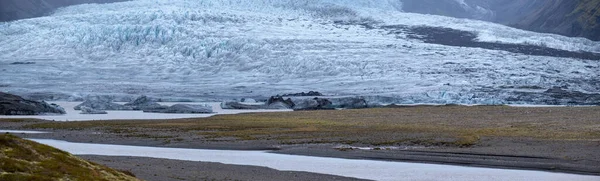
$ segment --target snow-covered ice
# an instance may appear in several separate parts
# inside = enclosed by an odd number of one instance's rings
[[[171,159],[192,161],[215,162],[227,164],[262,166],[285,171],[301,171],[384,181],[389,180],[438,180],[442,177],[444,180],[467,181],[471,180],[476,181],[482,180],[491,181],[497,180],[502,181],[524,181],[533,180],[556,181],[570,180],[587,181],[598,180],[600,177],[570,174],[520,170],[484,168],[431,164],[361,160],[290,155],[277,154],[260,151],[237,151],[167,148],[131,146],[75,143],[56,140],[32,139],[34,141],[49,145],[77,155],[133,156]]]
[[[82,102],[48,102],[50,103],[54,103],[59,105],[65,109],[67,113],[63,115],[45,115],[23,116],[10,116],[0,115],[0,118],[30,118],[60,121],[81,121],[104,120],[136,120],[169,119],[194,118],[199,118],[212,116],[222,114],[233,114],[257,112],[272,112],[293,111],[291,110],[237,110],[221,109],[220,104],[215,102],[209,103],[185,103],[188,104],[207,104],[213,107],[214,114],[175,114],[153,113],[145,113],[142,111],[105,111],[109,114],[80,114],[81,111],[72,109]],[[169,106],[178,103],[168,102],[162,102],[159,104]]]
[[[453,47],[424,43],[419,40],[407,39],[405,34],[391,34],[385,30],[365,27],[364,24],[375,25],[438,26],[476,32],[479,41],[543,45],[554,48],[575,51],[600,52],[600,43],[581,38],[572,38],[556,35],[530,32],[481,21],[399,12],[400,4],[393,0],[174,0],[167,1],[137,0],[110,4],[87,4],[63,8],[50,16],[0,24],[0,90],[22,95],[39,94],[65,95],[69,98],[79,98],[92,95],[136,96],[140,94],[164,98],[172,97],[193,99],[254,97],[313,90],[335,95],[382,95],[398,98],[399,103],[435,103],[488,104],[507,103],[514,91],[541,92],[556,86],[586,93],[600,93],[600,61],[525,55],[503,51],[474,48]],[[36,63],[25,65],[10,65],[17,61]],[[537,104],[527,100],[518,103]]]

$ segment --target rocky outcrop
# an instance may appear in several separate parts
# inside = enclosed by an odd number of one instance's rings
[[[133,108],[128,106],[120,105],[122,104],[113,103],[111,99],[110,98],[98,96],[99,97],[93,97],[74,107],[75,110],[81,110],[81,107],[87,107],[92,109],[101,110],[133,110]]]
[[[55,104],[49,104],[43,101],[40,102],[36,101],[28,100],[18,96],[1,92],[0,93],[0,115],[30,115],[53,114],[66,114],[65,110],[61,107]]]
[[[84,106],[81,106],[80,109],[81,109],[81,113],[79,114],[107,114],[107,112],[102,110],[98,110]]]
[[[153,101],[149,98],[146,96],[142,95],[133,101],[130,102],[125,104],[124,106],[129,107],[134,110],[146,110],[157,109],[166,108],[166,106],[163,106]]]
[[[184,114],[206,114],[213,113],[213,110],[211,106],[207,105],[201,105],[181,104],[175,104],[175,105],[168,107],[153,109],[144,110],[144,112],[159,113],[165,113]]]

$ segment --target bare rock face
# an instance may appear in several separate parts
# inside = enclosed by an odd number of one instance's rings
[[[163,113],[182,114],[208,114],[213,113],[213,110],[211,106],[207,105],[201,105],[181,104],[176,104],[174,105],[169,107],[165,107],[156,109],[152,109],[144,110],[144,112],[159,113]]]
[[[37,101],[27,100],[15,95],[0,92],[0,115],[29,115],[52,114],[66,114],[65,109],[55,104],[49,104],[43,101],[39,102]]]

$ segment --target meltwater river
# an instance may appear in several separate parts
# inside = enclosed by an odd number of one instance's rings
[[[239,151],[167,148],[99,144],[75,143],[57,140],[39,139],[30,139],[34,141],[64,150],[76,155],[126,156],[159,158],[191,161],[214,162],[238,165],[262,166],[284,171],[300,171],[376,180],[448,180],[463,181],[498,180],[515,181],[520,180],[527,181],[531,180],[558,181],[570,180],[587,181],[599,181],[600,177],[593,176],[537,171],[502,169],[457,166],[449,165],[414,163],[348,159],[290,155],[271,153],[264,151]]]

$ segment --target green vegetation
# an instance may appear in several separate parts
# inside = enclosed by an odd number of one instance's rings
[[[44,145],[33,142],[34,141],[25,140],[9,134],[2,134],[0,137],[0,180],[29,181],[53,181],[57,180],[86,181],[105,181],[128,180],[134,181],[138,179],[124,173],[111,169],[107,167],[86,161],[76,157],[66,152]]]
[[[513,137],[546,140],[600,140],[600,107],[534,108],[518,108],[502,106],[482,106],[474,107],[454,106],[434,107],[422,106],[424,107],[384,108],[354,110],[306,111],[279,113],[261,113],[230,115],[221,115],[208,118],[169,120],[124,121],[57,122],[48,122],[29,125],[25,128],[38,129],[93,129],[118,134],[125,137],[160,138],[174,138],[183,133],[200,135],[205,141],[231,140],[262,140],[273,141],[283,144],[332,143],[382,145],[414,145],[467,147],[475,145],[484,137]]]

